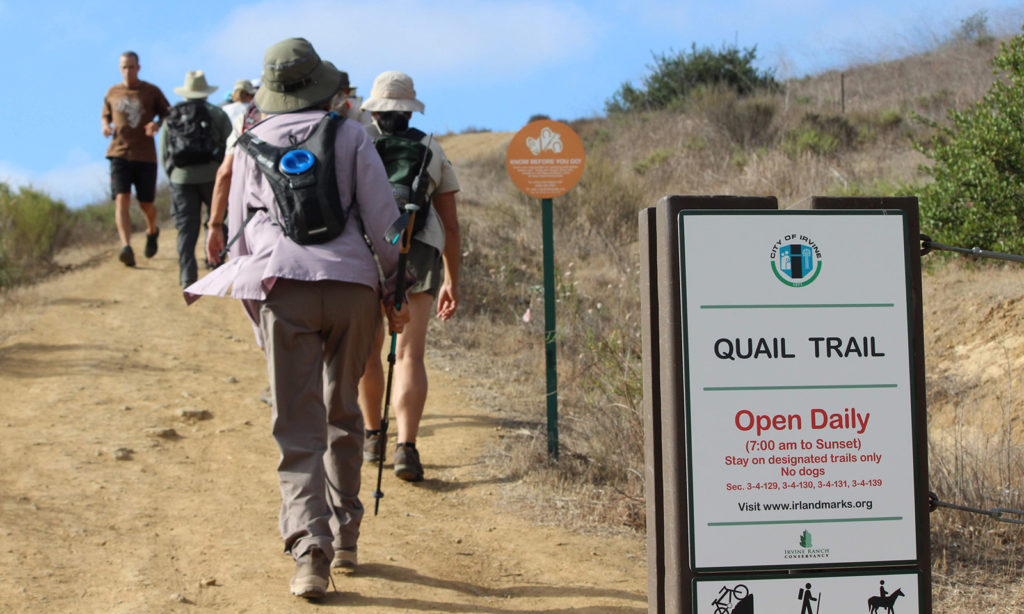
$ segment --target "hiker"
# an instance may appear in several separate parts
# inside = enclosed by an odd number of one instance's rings
[[[445,322],[457,309],[460,260],[460,239],[455,194],[460,188],[453,169],[437,141],[419,131],[409,131],[409,122],[414,111],[424,112],[426,106],[417,99],[412,77],[398,71],[386,71],[376,78],[369,98],[362,105],[363,110],[371,112],[374,123],[366,130],[376,138],[409,138],[429,146],[430,160],[428,165],[430,206],[417,215],[424,216],[425,225],[414,237],[408,258],[408,266],[418,281],[409,290],[410,323],[397,340],[392,395],[397,423],[397,442],[393,460],[395,474],[403,480],[415,482],[423,479],[424,473],[416,443],[419,425],[424,409],[428,385],[424,359],[427,329],[435,297],[437,301],[436,316]],[[385,333],[381,330],[360,385],[360,405],[367,428],[364,449],[364,462],[377,462],[385,452],[386,442],[381,433],[381,402],[384,391],[384,377],[380,354]]]
[[[256,88],[249,79],[240,79],[234,83],[233,89],[230,95],[230,101],[221,107],[228,116],[231,121],[232,125],[243,117],[250,106],[256,92]]]
[[[208,102],[206,98],[218,88],[209,84],[202,70],[187,72],[183,86],[174,88],[174,92],[185,99],[169,111],[165,128],[160,135],[159,150],[170,183],[171,211],[178,232],[177,245],[179,268],[179,281],[183,289],[198,280],[198,270],[195,249],[202,223],[203,204],[211,210],[215,176],[224,154],[225,143],[231,131],[231,125],[227,114],[219,107]],[[212,232],[224,234],[224,227],[218,227]]]
[[[399,217],[382,163],[362,126],[325,112],[342,83],[341,72],[321,59],[309,42],[295,37],[267,48],[261,83],[254,101],[266,118],[242,136],[235,150],[227,216],[240,238],[232,244],[230,259],[184,291],[189,303],[206,294],[241,298],[266,357],[272,401],[272,432],[281,453],[277,472],[283,501],[279,519],[285,550],[297,561],[290,584],[292,594],[313,599],[325,594],[331,567],[355,568],[363,507],[359,499],[363,424],[357,401],[357,384],[373,346],[383,300],[391,329],[399,332],[409,317],[393,308],[399,248],[383,238],[388,229]],[[295,203],[332,208],[337,203],[348,216],[339,234],[319,244],[300,244],[302,226],[282,213]],[[297,146],[308,156],[280,156],[280,163],[262,167],[246,148]],[[283,174],[311,169],[327,171],[302,187],[282,178]],[[309,190],[326,199],[309,201]],[[223,223],[214,213],[210,226]]]
[[[138,55],[131,50],[120,55],[119,64],[123,81],[109,88],[104,98],[101,119],[103,137],[112,137],[106,153],[110,166],[111,197],[115,202],[115,222],[122,245],[118,259],[128,267],[135,267],[136,261],[130,243],[131,229],[130,210],[132,185],[146,221],[146,237],[145,256],[150,259],[157,253],[159,228],[156,223],[157,212],[153,204],[155,196],[157,176],[157,155],[153,138],[157,133],[171,106],[158,86],[137,79],[140,67]]]
[[[223,221],[227,210],[228,198],[232,176],[235,144],[242,133],[260,121],[263,116],[257,105],[250,100],[242,114],[232,120],[231,131],[226,141],[224,158],[217,170],[213,189],[211,209],[211,216]],[[206,260],[207,268],[214,268],[221,264],[221,251],[226,247],[227,227],[223,227],[224,233],[209,232],[209,226],[207,227]],[[253,85],[254,92],[259,90]]]
[[[358,122],[364,126],[369,126],[372,122],[372,118],[369,112],[363,111],[361,107],[363,101],[362,97],[357,95],[355,87],[349,86],[337,95],[332,103],[332,110],[349,119]]]

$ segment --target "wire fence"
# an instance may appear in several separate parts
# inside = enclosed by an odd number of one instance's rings
[[[1024,525],[1024,510],[1019,510],[1001,507],[986,509],[960,505],[940,500],[935,492],[929,491],[929,511],[933,512],[940,507],[987,516],[996,521],[1013,524]],[[921,255],[925,256],[934,250],[945,251],[979,257],[996,259],[1024,263],[1024,256],[1014,254],[984,250],[977,247],[966,248],[951,246],[932,241],[928,235],[920,234]]]

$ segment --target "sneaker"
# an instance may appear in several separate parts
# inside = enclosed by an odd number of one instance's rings
[[[394,456],[394,470],[397,477],[406,481],[413,482],[422,481],[424,476],[423,468],[421,464],[418,451],[413,444],[405,443],[397,444]]]
[[[296,560],[296,570],[290,581],[290,589],[292,594],[303,598],[312,599],[323,597],[326,593],[330,575],[330,565],[321,549],[317,547],[313,547]]]
[[[366,430],[363,449],[363,460],[367,463],[378,463],[385,454],[385,445],[386,441],[379,429],[377,430]]]
[[[119,254],[119,260],[127,266],[130,267],[134,267],[136,263],[135,260],[134,253],[131,247],[125,244],[122,248]]]
[[[336,549],[331,565],[332,568],[340,568],[352,570],[356,569],[357,565],[357,547],[354,546],[350,548],[340,548]]]
[[[158,248],[157,239],[160,233],[159,226],[154,234],[146,234],[146,244],[144,252],[146,258],[151,258],[156,255]]]

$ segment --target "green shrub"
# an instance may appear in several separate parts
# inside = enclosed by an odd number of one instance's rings
[[[690,51],[671,54],[654,55],[654,66],[649,65],[650,74],[644,77],[642,87],[637,88],[627,81],[604,105],[608,114],[676,108],[685,102],[696,89],[703,87],[731,89],[741,95],[746,95],[760,89],[772,89],[778,87],[773,70],[761,71],[753,66],[756,56],[756,47],[741,50],[735,46],[725,46],[717,52],[709,47],[698,48],[694,42]]]
[[[922,229],[939,242],[1004,251],[1024,251],[1023,221],[1024,217],[1024,129],[1024,36],[1019,35],[1000,45],[1000,51],[992,62],[998,78],[982,99],[964,111],[948,110],[948,126],[916,115],[917,120],[933,129],[933,135],[928,141],[917,143],[917,148],[935,162],[921,169],[934,180],[921,189]]]
[[[812,113],[806,113],[801,120],[799,126],[786,132],[783,138],[782,149],[791,156],[796,157],[805,153],[812,153],[818,155],[830,155],[852,146],[856,143],[859,134],[857,129],[848,118],[842,115],[832,115]]]
[[[672,157],[676,152],[672,149],[656,149],[634,164],[633,169],[636,173],[642,176],[649,170],[661,165]]]
[[[765,145],[775,139],[776,131],[773,122],[777,112],[777,101],[766,95],[757,95],[741,96],[732,90],[712,89],[706,88],[693,96],[692,108],[701,114],[713,125],[726,135],[732,143],[740,147],[745,147]]]
[[[19,188],[16,193],[6,184],[0,182],[0,287],[7,287],[23,281],[31,275],[51,267],[54,254],[64,243],[73,225],[73,217],[63,202],[54,200],[42,193],[30,188]]]

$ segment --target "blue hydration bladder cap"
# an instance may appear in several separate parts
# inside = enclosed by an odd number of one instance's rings
[[[279,168],[283,173],[291,175],[296,175],[304,173],[312,168],[316,160],[315,156],[310,151],[302,149],[296,149],[288,152],[282,157],[279,164]]]

